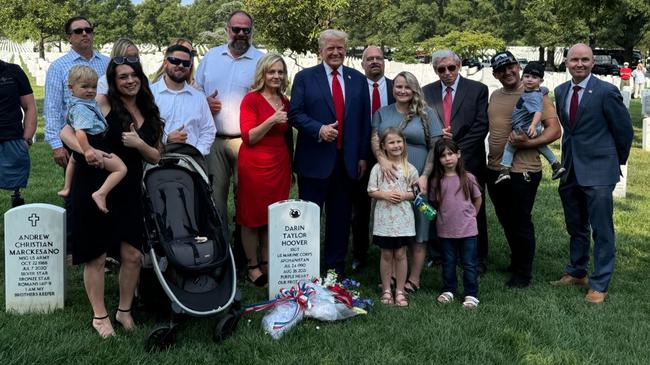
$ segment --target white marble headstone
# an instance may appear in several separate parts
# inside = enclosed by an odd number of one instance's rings
[[[644,117],[642,121],[642,149],[646,151],[650,151],[650,117]]]
[[[627,90],[624,88],[621,92],[622,98],[623,96],[623,101],[627,109],[629,109],[631,97],[631,92]]]
[[[310,280],[315,277],[320,277],[320,208],[316,203],[300,200],[288,200],[272,204],[268,207],[269,217],[269,299],[273,299],[282,288],[289,288],[301,280]]]
[[[643,115],[649,117],[650,117],[650,90],[646,89],[641,93],[642,114]]]
[[[613,196],[616,198],[625,198],[626,196],[627,178],[628,168],[627,164],[625,165],[620,165],[621,173],[620,179],[618,183],[616,184],[613,192]]]
[[[64,307],[65,247],[66,234],[65,217],[65,209],[57,206],[46,204],[28,204],[8,210],[4,215],[5,243],[5,288],[6,310],[21,313],[49,311]]]

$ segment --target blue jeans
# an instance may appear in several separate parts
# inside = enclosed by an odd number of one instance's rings
[[[463,277],[464,295],[469,296],[478,297],[478,283],[477,260],[477,236],[462,238],[440,238],[442,246],[443,268],[443,292],[449,292],[456,293],[457,289],[457,278],[456,273],[457,255],[459,252],[462,259],[463,269]]]

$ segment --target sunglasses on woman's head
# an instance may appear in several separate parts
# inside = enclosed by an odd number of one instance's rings
[[[129,63],[131,64],[140,62],[139,61],[139,57],[135,56],[117,56],[112,59],[112,61],[117,65],[121,65],[125,63]]]
[[[168,58],[167,56],[167,61],[172,64],[177,66],[181,65],[184,67],[188,68],[191,66],[192,62],[191,60],[183,60],[175,57],[169,56]]]

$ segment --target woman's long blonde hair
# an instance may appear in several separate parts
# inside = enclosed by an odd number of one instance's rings
[[[268,53],[259,60],[257,64],[254,79],[252,86],[251,91],[258,92],[263,92],[265,85],[266,74],[271,67],[277,62],[281,62],[283,67],[284,73],[284,77],[280,86],[279,95],[284,96],[288,84],[287,79],[287,66],[281,55],[274,53]]]
[[[422,124],[427,149],[431,149],[430,142],[429,117],[427,113],[427,105],[420,86],[416,77],[411,73],[407,71],[402,71],[396,76],[394,80],[400,77],[404,78],[408,87],[412,90],[413,96],[408,106],[408,110],[404,120],[400,123],[399,128],[403,130],[407,125],[415,116],[419,116]]]

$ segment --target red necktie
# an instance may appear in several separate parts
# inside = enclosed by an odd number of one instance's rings
[[[575,126],[577,110],[578,110],[579,100],[579,92],[581,88],[580,86],[574,86],[573,89],[573,93],[571,99],[569,113],[569,125],[572,129]]]
[[[453,90],[450,86],[446,88],[446,93],[443,100],[444,124],[444,128],[448,128],[450,125],[451,116],[452,102],[452,94]]]
[[[371,112],[374,116],[374,114],[380,107],[381,103],[379,91],[378,87],[378,83],[374,82],[373,85],[372,101],[371,108]]]
[[[343,145],[343,136],[344,100],[342,88],[337,76],[339,74],[336,69],[331,72],[333,77],[332,82],[332,94],[336,117],[338,124],[337,149],[341,149]]]

